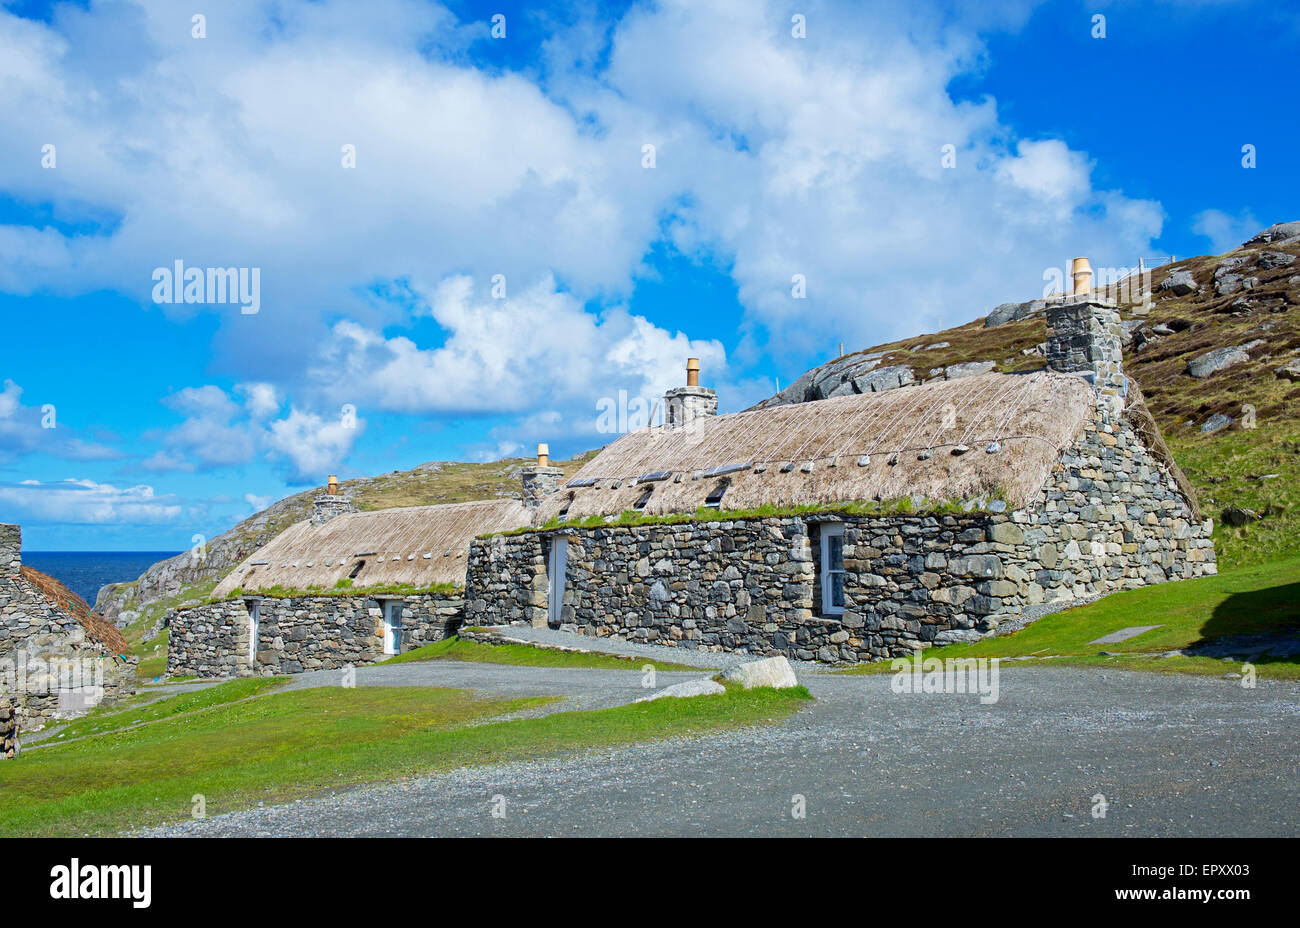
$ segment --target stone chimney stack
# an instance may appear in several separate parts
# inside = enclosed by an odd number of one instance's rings
[[[699,373],[700,367],[698,358],[690,358],[687,362],[687,386],[670,389],[665,394],[665,424],[671,428],[679,427],[700,418],[717,415],[717,397],[715,391],[699,386]]]
[[[6,524],[0,523],[0,578],[8,579],[19,575],[21,564],[21,527],[16,524]]]
[[[564,473],[562,469],[550,465],[548,444],[542,443],[537,446],[537,462],[524,467],[521,473],[523,492],[523,503],[530,509],[536,509],[545,497],[556,491],[560,486]]]
[[[1106,423],[1114,422],[1124,409],[1128,388],[1122,365],[1121,328],[1118,310],[1114,303],[1091,295],[1091,270],[1086,259],[1075,259],[1076,291],[1081,284],[1087,288],[1081,294],[1048,304],[1046,311],[1047,334],[1046,351],[1047,367],[1054,371],[1081,374],[1093,384],[1098,396],[1098,416]],[[1080,260],[1086,265],[1081,274]]]
[[[351,500],[339,493],[339,485],[336,475],[329,475],[325,494],[315,497],[311,520],[313,525],[322,525],[339,515],[356,512],[357,508]]]

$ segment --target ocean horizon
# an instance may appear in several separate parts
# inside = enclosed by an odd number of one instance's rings
[[[33,551],[23,550],[22,556],[23,563],[59,580],[93,607],[99,591],[105,585],[135,580],[152,565],[180,553],[175,551]]]

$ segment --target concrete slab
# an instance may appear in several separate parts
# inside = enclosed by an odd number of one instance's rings
[[[1162,625],[1148,625],[1146,626],[1139,626],[1127,627],[1094,640],[1088,643],[1097,644],[1112,644],[1122,642],[1154,629],[1162,627]]]

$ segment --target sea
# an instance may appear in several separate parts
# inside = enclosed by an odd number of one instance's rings
[[[23,563],[59,580],[93,607],[100,588],[108,584],[134,580],[152,565],[180,552],[81,552],[69,551],[45,552],[24,550],[21,554]]]

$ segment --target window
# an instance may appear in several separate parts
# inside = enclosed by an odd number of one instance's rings
[[[726,491],[729,486],[729,481],[723,480],[718,483],[707,496],[704,505],[708,508],[720,509],[720,504]]]
[[[844,613],[845,603],[845,572],[843,555],[844,529],[843,524],[822,524],[820,536],[821,557],[820,562],[821,571],[822,611],[824,615],[838,615]]]
[[[653,493],[653,487],[645,491],[634,504],[634,509],[639,512],[645,510]]]
[[[561,520],[565,520],[574,501],[575,495],[576,494],[570,493],[562,508],[560,510],[557,517]]]
[[[358,560],[349,573],[349,579],[355,579],[364,567],[366,562],[363,560]]]

